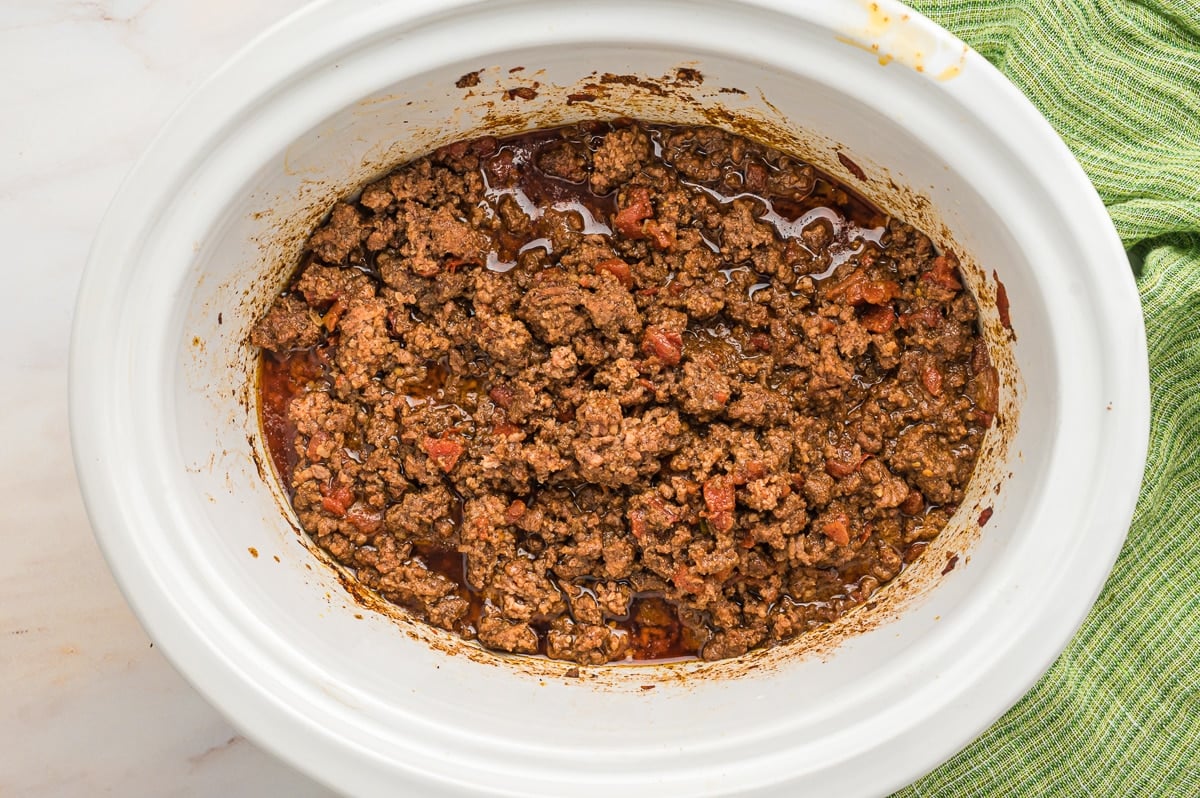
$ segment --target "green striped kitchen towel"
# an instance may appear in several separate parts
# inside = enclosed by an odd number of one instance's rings
[[[1152,396],[1152,426],[1146,476],[1128,540],[1107,585],[1080,632],[1044,678],[1008,714],[944,766],[897,794],[904,796],[1200,796],[1200,182],[1200,0],[917,0],[912,5],[965,40],[1013,81],[1045,115],[1074,152],[1101,195],[1130,254],[1146,319]]]

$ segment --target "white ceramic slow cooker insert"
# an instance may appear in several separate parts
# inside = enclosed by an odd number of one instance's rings
[[[979,56],[931,23],[895,3],[562,1],[324,0],[267,32],[192,96],[132,171],[98,234],[79,297],[72,352],[71,413],[78,470],[99,541],[125,593],[152,637],[185,676],[252,739],[332,787],[351,794],[657,795],[880,794],[914,779],[957,751],[1016,701],[1062,650],[1092,604],[1124,539],[1144,463],[1148,421],[1147,367],[1141,315],[1128,263],[1099,199],[1069,152],[1029,103]],[[721,122],[787,146],[959,252],[1005,378],[1001,417],[968,500],[935,546],[866,614],[857,613],[808,641],[724,663],[582,669],[570,678],[570,663],[506,659],[359,604],[305,544],[265,462],[253,404],[254,351],[245,343],[248,328],[286,279],[308,231],[337,198],[399,162],[461,137],[620,114],[687,123]],[[998,324],[993,269],[1008,289],[1015,341]],[[504,89],[537,83],[535,99],[504,99]],[[659,90],[603,80],[605,74],[637,76]],[[837,152],[863,168],[866,182],[851,176]],[[460,89],[455,80],[478,69],[480,85]],[[680,66],[700,71],[700,84],[677,79]],[[983,507],[995,512],[981,531],[977,519]]]

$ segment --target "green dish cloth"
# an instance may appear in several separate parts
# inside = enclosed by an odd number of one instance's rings
[[[1000,69],[1043,113],[1074,152],[1103,199],[1131,256],[1147,326],[1152,402],[1152,425],[1145,479],[1128,540],[1099,599],[1079,633],[1038,685],[990,729],[942,767],[896,794],[904,796],[1200,796],[1200,306],[1200,0],[918,0],[911,5],[963,39]]]

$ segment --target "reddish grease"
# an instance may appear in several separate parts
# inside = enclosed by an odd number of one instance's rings
[[[310,382],[320,379],[324,373],[317,349],[291,351],[284,355],[276,355],[264,350],[258,375],[259,404],[261,425],[273,466],[290,497],[292,493],[292,476],[299,457],[294,444],[298,431],[288,416],[287,410],[292,399],[304,392]]]
[[[629,631],[630,657],[636,660],[658,660],[696,657],[704,641],[692,639],[691,633],[679,620],[674,606],[661,597],[653,596],[634,597],[631,603],[628,619],[615,625]]]
[[[415,544],[414,555],[429,571],[440,574],[459,586],[458,594],[469,601],[469,609],[462,623],[465,628],[476,629],[481,615],[484,602],[481,594],[469,586],[466,579],[466,557],[462,553],[444,546],[428,544]]]

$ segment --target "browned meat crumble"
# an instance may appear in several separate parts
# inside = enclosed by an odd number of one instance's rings
[[[977,305],[961,283],[957,260],[906,223],[887,217],[801,160],[721,130],[618,121],[455,143],[401,167],[337,206],[311,237],[296,277],[252,331],[251,342],[264,349],[260,396],[268,441],[303,528],[363,584],[429,622],[493,649],[595,664],[629,659],[726,658],[794,637],[861,604],[925,548],[960,502],[997,406],[998,379],[978,330]]]

